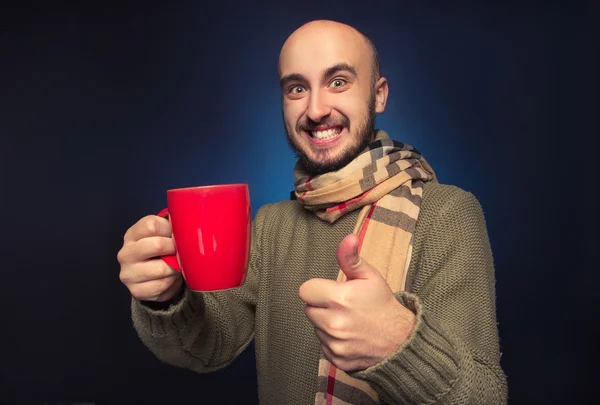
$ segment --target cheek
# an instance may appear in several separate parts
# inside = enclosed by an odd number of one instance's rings
[[[291,103],[287,102],[284,101],[282,107],[283,114],[286,121],[290,120],[295,114],[294,111],[294,107]]]
[[[364,109],[358,108],[354,105],[349,105],[345,106],[340,106],[339,113],[346,117],[349,121],[352,128],[356,127],[356,125],[363,121],[365,116],[366,110]]]
[[[289,129],[294,129],[296,126],[301,116],[301,114],[298,107],[294,105],[287,104],[286,106],[284,103],[283,110],[283,115],[285,124],[287,125]]]
[[[364,97],[358,91],[351,94],[343,94],[347,97],[340,97],[337,101],[335,105],[335,109],[341,114],[345,116],[352,122],[362,121],[368,113],[368,106],[366,102]]]

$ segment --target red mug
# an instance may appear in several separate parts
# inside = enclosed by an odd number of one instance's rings
[[[189,289],[193,291],[213,291],[224,290],[241,286],[245,281],[249,259],[251,232],[251,208],[248,184],[226,184],[219,185],[192,187],[167,190],[168,208],[163,209],[158,215],[169,219],[172,229],[172,235],[176,248],[176,254],[160,257],[172,268],[181,272]]]

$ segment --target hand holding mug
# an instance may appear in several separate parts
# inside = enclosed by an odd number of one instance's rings
[[[167,301],[178,292],[182,282],[182,276],[191,291],[216,291],[238,287],[244,283],[249,260],[251,225],[251,211],[248,184],[229,184],[222,185],[172,189],[167,191],[168,207],[155,216],[144,217],[128,230],[124,239],[124,244],[117,257],[121,267],[120,279],[128,288],[134,297],[141,300]]]
[[[125,232],[123,247],[118,251],[117,259],[121,266],[119,278],[135,298],[140,300],[161,302],[170,300],[180,289],[183,281],[181,274],[170,267],[158,257],[175,253],[175,246],[172,237],[171,225],[167,219],[152,214],[141,219]]]

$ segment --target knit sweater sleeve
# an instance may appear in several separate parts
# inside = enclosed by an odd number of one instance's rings
[[[382,400],[388,403],[417,405],[434,404],[505,404],[507,400],[507,389],[505,376],[500,366],[500,353],[495,311],[495,285],[493,259],[482,209],[473,194],[455,188],[424,231],[425,237],[412,277],[413,293],[401,292],[396,295],[400,302],[416,314],[416,323],[409,339],[392,355],[383,361],[365,370],[353,373],[354,377],[365,379],[377,390]]]
[[[181,300],[165,310],[153,310],[133,297],[131,306],[133,325],[140,339],[157,358],[171,365],[189,369],[200,373],[215,371],[228,365],[247,347],[254,337],[255,312],[258,285],[257,272],[260,267],[258,251],[260,250],[257,233],[262,221],[260,210],[253,223],[250,261],[245,282],[241,287],[225,291],[208,293],[195,293],[186,288]]]

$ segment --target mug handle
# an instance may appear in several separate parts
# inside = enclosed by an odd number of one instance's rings
[[[161,256],[161,259],[168,265],[175,270],[181,273],[181,269],[176,255],[163,255],[165,256]],[[165,208],[156,215],[161,217],[166,218],[169,216],[168,208]]]

